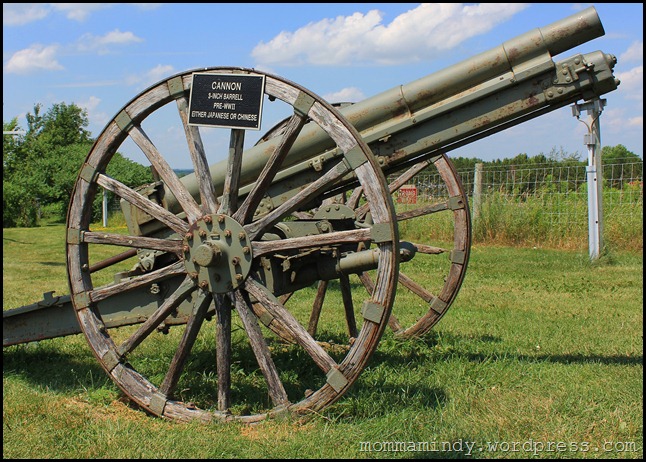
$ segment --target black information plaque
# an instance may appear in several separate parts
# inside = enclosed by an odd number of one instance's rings
[[[194,73],[190,95],[188,124],[193,125],[260,130],[265,79],[265,75],[233,74]]]

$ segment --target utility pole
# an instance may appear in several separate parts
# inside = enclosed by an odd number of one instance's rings
[[[603,247],[603,224],[602,201],[602,186],[603,178],[601,158],[600,129],[600,116],[606,104],[606,99],[596,98],[590,101],[580,104],[575,103],[572,107],[572,114],[587,127],[588,133],[584,135],[584,142],[588,150],[588,165],[586,169],[587,174],[588,196],[589,251],[590,259],[595,260],[599,258],[600,251]],[[580,115],[583,110],[588,114],[587,122],[580,120]]]

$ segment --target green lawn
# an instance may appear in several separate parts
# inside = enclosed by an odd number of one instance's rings
[[[585,252],[477,245],[473,247],[466,278],[454,306],[432,331],[420,339],[397,340],[388,329],[360,379],[338,402],[305,420],[288,417],[251,426],[236,424],[182,424],[153,417],[131,406],[98,365],[81,335],[10,347],[3,350],[3,454],[5,458],[587,458],[643,458],[643,254],[616,251],[591,264]],[[39,300],[45,291],[67,294],[64,241],[65,225],[3,230],[3,306],[4,310]],[[393,311],[405,317],[410,298],[401,287]],[[306,310],[297,298],[290,301],[290,310]],[[405,271],[415,273],[415,259]]]

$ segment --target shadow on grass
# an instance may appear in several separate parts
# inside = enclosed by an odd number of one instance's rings
[[[386,335],[357,381],[325,414],[335,419],[374,417],[391,413],[393,408],[404,407],[421,409],[431,409],[444,406],[447,400],[447,392],[441,388],[428,386],[416,370],[441,361],[462,360],[474,363],[501,361],[536,363],[624,365],[643,365],[643,356],[633,357],[574,354],[562,355],[528,355],[508,353],[502,347],[501,339],[491,336],[462,338],[451,334],[431,332],[420,338],[401,340]],[[3,348],[3,377],[15,375],[41,388],[64,394],[103,388],[117,389],[86,346],[79,345],[69,352],[70,346],[57,339]],[[235,413],[245,414],[262,412],[274,406],[268,400],[267,385],[258,369],[254,353],[245,340],[234,344],[232,375],[234,379],[231,396],[235,406]],[[301,348],[274,338],[271,342],[272,358],[281,374],[281,379],[292,402],[297,402],[304,398],[307,389],[315,390],[325,385],[325,376]],[[217,398],[217,373],[214,351],[207,345],[193,351],[178,387],[178,398],[184,401],[192,401],[204,408],[215,406]],[[415,457],[433,458],[460,457],[457,453],[430,453],[416,453]],[[163,377],[167,370],[162,359],[148,377]],[[340,348],[344,339],[324,332],[325,338],[330,339]],[[330,353],[338,362],[343,359],[345,353],[341,348]],[[494,347],[488,354],[476,351],[485,344]],[[412,377],[412,383],[406,383],[407,377]]]

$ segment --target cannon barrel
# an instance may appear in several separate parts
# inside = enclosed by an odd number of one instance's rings
[[[385,171],[429,156],[441,149],[445,152],[494,132],[580,100],[593,98],[614,90],[619,83],[611,73],[616,61],[614,56],[598,52],[580,55],[555,63],[551,57],[605,34],[594,6],[584,10],[545,27],[535,29],[510,40],[488,51],[405,85],[398,86],[360,102],[340,108],[340,112],[355,126],[376,155]],[[310,179],[302,173],[312,170],[312,159],[329,160],[341,154],[330,151],[329,139],[319,127],[311,126],[302,131],[283,164],[285,171],[275,179],[301,177]],[[248,185],[256,180],[269,155],[276,147],[277,141],[270,139],[246,150],[242,170],[241,185]],[[211,165],[210,172],[217,193],[222,192],[226,171],[225,161]],[[193,196],[198,198],[198,187],[194,174],[189,174],[181,179]],[[177,201],[167,190],[164,195],[167,209],[178,212]]]

